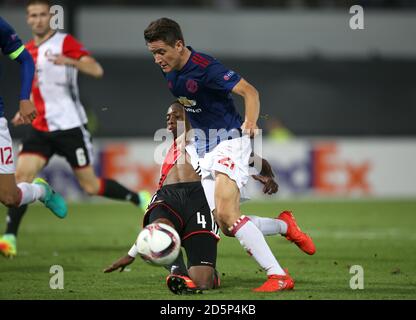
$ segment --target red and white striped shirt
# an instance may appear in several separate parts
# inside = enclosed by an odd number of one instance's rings
[[[161,167],[160,180],[159,178],[158,188],[161,189],[171,169],[176,165],[177,161],[182,154],[181,150],[178,147],[176,141],[171,145],[166,155],[163,163]],[[185,152],[189,155],[191,164],[193,168],[198,175],[201,175],[201,170],[199,164],[199,158],[197,154],[196,149],[193,143],[188,143],[185,147]]]
[[[63,55],[73,59],[77,59],[90,54],[74,37],[68,34],[58,32],[37,47],[33,40],[26,44],[26,48],[32,56],[36,66],[36,71],[32,89],[32,98],[38,113],[37,117],[32,124],[35,129],[42,131],[47,131],[66,130],[81,126],[87,123],[87,117],[83,106],[80,101],[78,85],[77,81],[78,71],[75,67],[64,65],[56,65],[48,59],[55,55]]]

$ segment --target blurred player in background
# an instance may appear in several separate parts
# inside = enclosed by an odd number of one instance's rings
[[[148,49],[153,55],[155,62],[162,70],[172,93],[184,106],[193,128],[201,130],[205,135],[197,137],[197,145],[202,173],[202,183],[211,210],[215,210],[215,217],[224,234],[235,236],[248,253],[252,256],[267,273],[268,278],[265,283],[253,291],[268,292],[294,289],[294,281],[280,265],[274,256],[265,240],[262,232],[250,218],[240,214],[240,197],[244,194],[244,190],[249,177],[249,159],[252,151],[250,137],[255,134],[260,107],[259,95],[256,89],[239,75],[208,55],[196,51],[186,46],[180,27],[174,20],[162,18],[151,23],[143,33]],[[281,216],[287,227],[287,238],[295,242],[304,251],[311,254],[316,250],[311,238],[299,230],[291,212]],[[236,111],[231,92],[244,98],[246,112],[244,121]],[[209,196],[213,192],[215,201],[210,201]],[[213,137],[211,128],[219,131]],[[288,229],[289,224],[297,227]]]
[[[12,208],[20,208],[39,199],[60,218],[64,218],[67,213],[67,208],[64,199],[57,193],[55,193],[45,181],[41,179],[35,179],[33,183],[20,182],[16,185],[14,160],[12,148],[12,141],[4,114],[4,105],[0,96],[0,202],[6,206]],[[0,16],[0,48],[3,54],[8,56],[13,60],[17,61],[20,65],[21,87],[19,107],[19,112],[23,123],[29,124],[36,118],[36,110],[31,101],[29,100],[34,72],[34,63],[32,58],[11,26],[4,20]],[[0,243],[0,250],[3,252],[8,252],[13,256],[13,248],[8,242]]]
[[[33,39],[25,45],[36,65],[36,73],[33,83],[32,96],[37,112],[37,116],[32,123],[29,134],[23,141],[22,149],[17,162],[16,178],[18,182],[25,182],[32,181],[54,154],[62,155],[69,162],[78,181],[83,190],[90,195],[98,195],[114,199],[129,201],[143,209],[147,207],[151,195],[146,192],[137,193],[126,188],[114,180],[97,177],[92,166],[93,160],[91,137],[86,127],[87,119],[84,108],[80,101],[77,80],[78,71],[95,78],[101,78],[103,74],[103,68],[77,40],[69,34],[57,32],[51,28],[50,23],[52,16],[50,12],[50,4],[48,0],[29,0],[27,7],[27,22],[33,32]],[[14,248],[11,252],[2,252],[7,255],[16,255],[16,236],[22,217],[27,209],[27,205],[8,210],[8,222],[5,234],[0,240],[0,244],[5,242]],[[16,125],[25,124],[23,115],[19,111],[11,122]]]

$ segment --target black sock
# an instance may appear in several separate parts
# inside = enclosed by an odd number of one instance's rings
[[[5,234],[13,234],[17,236],[18,229],[20,225],[21,221],[22,218],[26,211],[28,207],[28,205],[24,205],[16,208],[9,208],[8,210],[7,225]]]
[[[186,267],[185,264],[182,252],[182,249],[174,262],[170,265],[167,265],[165,268],[172,274],[188,276],[188,272]]]
[[[123,186],[114,180],[108,179],[101,179],[102,187],[102,189],[99,195],[113,199],[129,201],[136,205],[140,205],[140,199],[137,193],[127,189],[127,188]]]

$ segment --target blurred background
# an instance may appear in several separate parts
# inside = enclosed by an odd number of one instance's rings
[[[99,173],[116,178],[133,188],[154,189],[158,176],[158,166],[153,160],[154,132],[164,126],[164,113],[173,99],[161,74],[147,50],[143,38],[143,30],[154,19],[165,16],[175,19],[182,27],[186,43],[195,49],[214,56],[252,83],[261,93],[261,112],[259,124],[264,130],[263,154],[271,162],[280,182],[280,197],[316,196],[333,197],[412,197],[416,196],[416,62],[416,0],[361,0],[351,1],[307,0],[168,0],[160,1],[104,0],[82,1],[55,1],[65,9],[65,31],[77,36],[104,67],[105,75],[101,81],[80,76],[81,99],[88,112],[97,152],[96,168]],[[17,110],[18,84],[18,66],[3,59],[0,90],[6,104],[6,115],[9,120]],[[55,185],[64,185],[60,190],[75,201],[82,196],[66,165],[59,159],[54,159],[44,173]],[[25,21],[25,1],[0,0],[0,14],[13,25],[21,37],[27,42],[31,35]],[[364,7],[364,30],[351,30],[350,24],[352,4]],[[10,128],[16,141],[24,136],[25,129]],[[254,199],[262,195],[257,186],[251,186]],[[243,112],[242,100],[236,99],[239,110]]]

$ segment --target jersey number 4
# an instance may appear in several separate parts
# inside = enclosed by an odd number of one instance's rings
[[[0,148],[0,164],[3,165],[9,165],[13,164],[12,149],[11,147],[2,147],[4,148]]]
[[[199,212],[197,212],[197,224],[201,224],[203,229],[207,228],[206,227],[206,224],[205,215],[201,215],[201,213]]]

